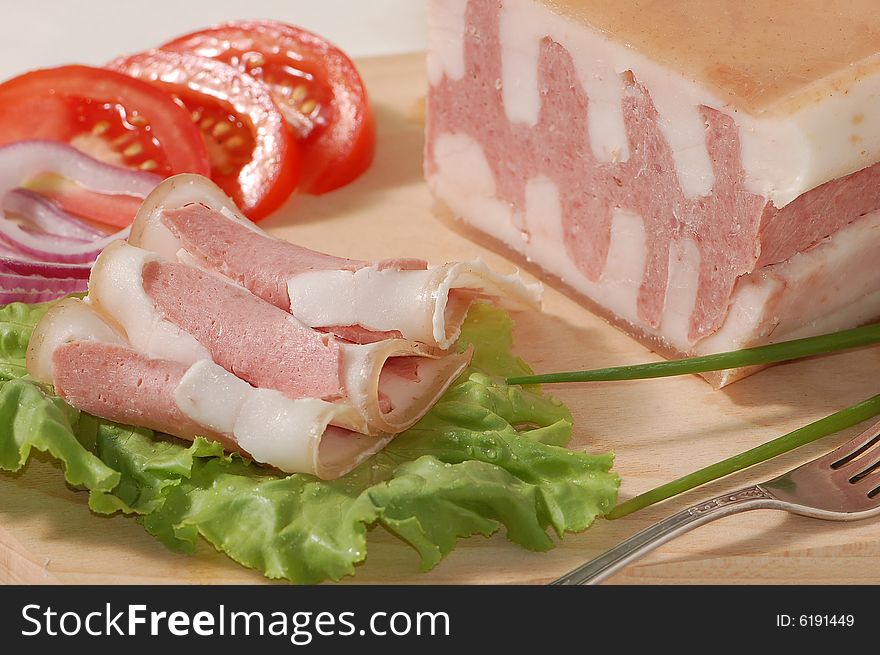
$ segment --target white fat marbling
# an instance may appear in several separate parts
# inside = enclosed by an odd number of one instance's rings
[[[679,350],[686,351],[690,349],[689,329],[691,317],[695,308],[699,279],[701,255],[697,245],[691,238],[684,238],[670,243],[666,293],[659,334],[668,343]]]
[[[588,113],[588,126],[591,149],[595,157],[601,162],[623,162],[628,160],[630,156],[629,143],[623,113],[621,109],[625,87],[621,76],[608,61],[598,59],[595,66],[578,68],[579,78],[589,100]]]
[[[35,379],[46,384],[54,384],[53,354],[58,347],[66,343],[77,341],[95,341],[117,345],[125,345],[125,340],[87,302],[74,298],[66,298],[53,306],[35,328],[30,339],[27,352],[27,371]]]
[[[286,472],[305,472],[320,475],[319,450],[320,440],[335,412],[334,406],[318,399],[307,399],[291,400],[278,391],[264,389],[252,389],[243,402],[234,427],[234,436],[239,445],[260,462],[268,463]]]
[[[592,282],[578,269],[565,250],[561,208],[558,189],[553,181],[543,176],[530,180],[525,188],[526,206],[521,230],[514,225],[513,213],[509,205],[495,198],[495,184],[481,146],[468,136],[459,134],[442,134],[435,141],[435,159],[439,172],[428,180],[434,191],[457,216],[465,218],[467,223],[522,253],[531,261],[558,277],[567,284],[630,323],[639,324],[636,307],[638,291],[643,275],[646,256],[646,238],[643,221],[638,215],[618,210],[613,211],[608,263],[599,282]]]
[[[102,252],[92,269],[89,284],[89,302],[98,310],[121,328],[134,349],[151,358],[172,360],[188,365],[202,359],[211,359],[210,354],[193,336],[161,317],[143,286],[143,268],[149,261],[161,261],[161,256],[119,241],[112,244]]]
[[[499,25],[502,66],[502,96],[507,118],[514,123],[523,123],[533,126],[538,123],[541,109],[541,92],[538,79],[538,63],[542,38],[545,36],[540,24],[536,25],[524,21],[515,13],[505,11],[501,14]]]
[[[537,81],[539,41],[548,36],[561,44],[572,54],[579,76],[591,103],[589,112],[590,146],[600,161],[625,160],[629,155],[622,114],[620,74],[630,70],[647,89],[658,111],[660,128],[671,147],[682,192],[692,198],[710,193],[715,176],[705,142],[706,129],[699,107],[712,107],[732,117],[737,126],[742,148],[742,162],[747,189],[782,207],[810,189],[880,161],[880,120],[872,119],[866,109],[876,105],[880,94],[880,72],[863,75],[843,93],[827,94],[815,102],[803,102],[794,110],[770,108],[759,115],[735,110],[709,90],[590,27],[560,15],[535,0],[504,0],[501,18],[503,98],[509,120],[534,125],[539,118],[541,94]],[[461,14],[461,1],[430,3],[429,26],[455,22]],[[464,44],[455,40],[456,58],[464,56]],[[444,59],[451,57],[447,49]]]
[[[450,347],[460,334],[460,325],[450,325],[446,310],[450,291],[454,289],[472,289],[507,300],[516,305],[538,306],[540,302],[540,285],[525,286],[517,274],[502,276],[492,271],[480,260],[472,262],[448,264],[421,270],[378,269],[371,266],[352,271],[313,271],[300,273],[287,281],[291,313],[304,324],[313,327],[324,327],[358,325],[374,331],[399,331],[403,337],[445,349]],[[327,298],[334,298],[334,303],[327,303]]]
[[[670,252],[667,298],[658,330],[637,319],[636,300],[645,261],[645,232],[638,215],[615,211],[607,268],[598,284],[590,281],[579,271],[566,253],[557,185],[544,176],[529,181],[526,188],[525,234],[513,225],[511,207],[494,198],[495,188],[491,178],[461,175],[462,169],[479,171],[487,167],[481,145],[464,135],[439,135],[437,142],[447,157],[437,157],[438,173],[428,179],[433,192],[469,225],[510,246],[582,294],[647,333],[659,337],[677,350],[702,354],[739,349],[743,347],[830,332],[858,325],[880,316],[880,272],[874,264],[880,256],[880,211],[863,216],[812,248],[782,263],[769,266],[741,278],[735,289],[727,318],[718,331],[693,345],[688,338],[690,318],[694,310],[701,255],[695,243],[688,238],[674,242]]]
[[[329,425],[342,410],[339,406],[316,399],[291,399],[277,391],[253,387],[209,360],[199,360],[187,370],[174,392],[175,402],[184,416],[196,423],[230,438],[258,462],[270,465],[288,473],[306,473],[328,478],[343,474],[387,443],[388,437],[375,438],[359,435]],[[347,437],[353,437],[348,442],[335,444]]]
[[[430,84],[435,85],[441,81],[444,75],[451,79],[461,79],[465,73],[464,41],[467,0],[429,0],[428,9],[433,19],[429,21],[427,35],[428,52],[427,61],[427,71]]]
[[[880,72],[862,76],[843,93],[824,95],[820,101],[809,102],[793,113],[780,117],[772,115],[754,117],[742,114],[732,114],[739,127],[743,165],[749,190],[769,198],[776,207],[782,207],[811,189],[869,166],[880,160],[880,121],[876,110],[880,103]]]
[[[615,208],[612,212],[611,235],[605,268],[600,281],[606,298],[611,299],[617,298],[619,302],[608,305],[616,314],[630,322],[638,321],[637,298],[644,274],[647,255],[647,246],[644,220],[638,214]]]
[[[549,33],[543,21],[533,21],[532,10],[522,11],[517,8],[502,11],[500,19],[500,34],[502,57],[502,93],[506,114],[509,120],[535,126],[539,120],[542,97],[546,96],[538,85],[538,65],[541,43],[548,36],[564,44],[577,62],[583,55],[591,60],[591,66],[576,66],[578,77],[588,98],[589,147],[599,162],[626,161],[629,157],[629,147],[621,105],[624,86],[622,78],[611,62],[588,44],[577,39],[574,26],[564,22],[555,21],[555,30]]]
[[[230,373],[212,361],[207,359],[192,364],[181,379],[174,393],[175,402],[180,410],[193,421],[214,431],[224,434],[232,435],[244,401],[253,389],[249,384]]]
[[[431,270],[401,271],[390,269],[379,270],[375,267],[367,267],[352,271],[312,271],[300,273],[287,281],[292,314],[299,320],[310,327],[323,327],[359,325],[374,331],[399,330],[405,337],[425,342],[433,342],[431,317],[436,300],[431,294],[431,281],[433,274]],[[331,303],[327,302],[328,297],[335,300]]]
[[[612,42],[582,25],[551,12],[533,0],[505,0],[500,18],[503,94],[505,111],[509,120],[535,125],[538,121],[542,100],[551,101],[538,87],[538,66],[541,41],[548,37],[562,45],[571,55],[580,81],[588,98],[588,122],[591,148],[595,157],[601,161],[624,161],[630,156],[621,101],[624,86],[621,74],[632,69],[641,82],[639,70],[630,66],[632,55],[629,50]],[[706,144],[706,128],[697,103],[693,103],[664,78],[659,85],[647,85],[659,114],[659,126],[671,148],[680,184],[685,195],[692,197],[710,194],[714,180],[714,175]]]

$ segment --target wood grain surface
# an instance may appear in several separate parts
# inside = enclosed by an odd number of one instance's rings
[[[653,381],[556,386],[552,390],[571,407],[575,420],[573,448],[616,452],[616,468],[622,477],[621,498],[626,498],[764,441],[878,392],[880,349],[867,350],[778,366],[717,392],[697,377]],[[313,248],[355,258],[423,257],[435,263],[481,257],[503,272],[513,268],[508,261],[461,236],[431,214],[431,199],[422,178],[424,63],[422,55],[366,60],[361,65],[378,117],[379,144],[376,163],[362,179],[342,190],[320,198],[298,197],[263,224],[274,233]],[[37,456],[20,474],[0,474],[0,581],[35,583],[248,583],[264,581],[258,573],[241,568],[203,543],[196,557],[170,553],[129,517],[101,517],[88,512],[86,494],[67,489],[57,466]],[[880,583],[880,521],[843,524],[811,520],[770,511],[756,511],[714,522],[670,543],[608,580],[612,583]],[[371,532],[368,560],[349,583],[545,583],[655,521],[695,502],[770,477],[827,450],[855,433],[855,429],[618,521],[600,520],[583,534],[568,536],[550,553],[529,553],[509,543],[502,534],[465,540],[431,573],[419,573],[416,553],[381,530]],[[547,288],[543,312],[516,314],[516,350],[540,372],[641,362],[655,356],[553,288]]]

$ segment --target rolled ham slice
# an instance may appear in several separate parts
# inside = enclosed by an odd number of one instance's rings
[[[524,285],[518,274],[498,275],[480,261],[431,267],[421,260],[388,260],[373,263],[341,258],[312,251],[268,235],[242,216],[228,197],[210,181],[195,175],[182,175],[166,180],[147,198],[132,227],[131,244],[227,277],[269,303],[292,314],[305,325],[333,332],[344,338],[364,342],[380,337],[399,336],[446,350],[457,340],[470,303],[479,298],[494,299],[510,307],[537,307],[540,303],[541,285]]]
[[[89,302],[117,326],[134,350],[151,359],[164,359],[188,366],[207,359],[256,388],[274,390],[291,399],[313,398],[333,403],[336,409],[330,421],[337,426],[375,436],[404,431],[420,419],[469,363],[471,352],[442,354],[416,342],[395,338],[361,345],[347,343],[303,325],[296,318],[216,274],[167,259],[155,253],[119,241],[106,249],[96,261],[90,280]]]
[[[109,321],[85,301],[70,298],[62,301],[48,311],[33,333],[27,355],[27,367],[32,376],[43,383],[54,385],[56,393],[76,408],[111,421],[137,425],[189,440],[199,436],[219,441],[229,451],[239,451],[257,461],[290,473],[309,473],[324,479],[339,477],[382,448],[393,436],[388,434],[368,436],[330,425],[344,409],[339,405],[313,398],[292,399],[275,390],[254,388],[210,360],[202,358],[188,365],[168,359],[156,359],[135,350]]]

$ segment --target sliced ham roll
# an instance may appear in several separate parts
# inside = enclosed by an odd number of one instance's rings
[[[342,342],[331,334],[320,333],[300,323],[296,318],[216,274],[163,258],[158,254],[119,241],[106,248],[93,267],[89,285],[89,302],[116,325],[135,351],[151,359],[170,360],[186,367],[207,359],[254,387],[278,392],[291,399],[313,398],[333,403],[335,409],[331,421],[333,425],[375,436],[399,433],[419,420],[466,367],[472,353],[441,354],[420,344],[404,339],[386,339],[363,345]]]
[[[309,473],[328,480],[343,475],[386,445],[393,435],[366,436],[331,425],[343,407],[314,398],[292,399],[275,390],[254,388],[211,361],[203,358],[187,365],[177,361],[153,358],[133,349],[121,333],[87,302],[68,298],[51,309],[34,330],[27,355],[28,370],[35,379],[55,386],[55,392],[76,408],[111,421],[141,426],[189,440],[201,436],[218,441],[229,451],[238,451],[258,461],[289,473]]]
[[[180,175],[164,181],[146,199],[132,227],[129,243],[172,259],[223,275],[271,304],[290,313],[306,326],[336,333],[339,337],[363,343],[390,336],[402,337],[447,350],[456,340],[470,304],[478,298],[493,299],[512,307],[535,307],[540,304],[541,284],[525,285],[517,274],[499,276],[480,261],[429,267],[422,260],[388,260],[373,263],[341,258],[306,249],[268,235],[242,216],[230,199],[210,181],[197,175]]]

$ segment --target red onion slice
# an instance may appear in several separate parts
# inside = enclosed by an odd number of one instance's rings
[[[9,292],[23,292],[30,293],[53,292],[65,295],[71,293],[87,291],[88,280],[72,278],[49,278],[38,275],[24,275],[8,273],[0,273],[0,289]]]
[[[0,197],[5,203],[10,192],[38,174],[53,173],[73,181],[90,190],[111,195],[125,195],[143,198],[162,180],[158,176],[142,171],[135,171],[102,163],[64,143],[40,140],[18,142],[0,147]],[[12,194],[12,202],[24,202],[27,216],[36,225],[44,229],[46,233],[35,233],[0,215],[0,242],[19,259],[71,264],[91,263],[105,246],[117,239],[127,238],[128,228],[109,236],[83,233],[85,225],[65,213],[49,212],[47,205],[35,202],[26,196]]]
[[[69,237],[51,233],[28,224],[20,224],[19,228],[26,233],[30,235],[39,237],[44,236],[49,236],[58,237],[65,240],[69,240],[73,242],[88,243],[95,240],[94,238],[90,239],[85,239],[78,237]]]
[[[89,156],[64,143],[45,140],[30,140],[13,143],[0,147],[0,197],[22,185],[25,181],[43,173],[55,173],[93,191],[110,195],[126,195],[144,198],[161,181],[161,177],[144,171],[137,171],[104,163]]]
[[[32,304],[54,301],[69,294],[65,292],[53,291],[34,291],[30,292],[14,291],[8,291],[0,289],[0,305],[4,305],[15,302],[20,302]]]
[[[83,279],[89,278],[92,263],[69,264],[52,262],[46,262],[27,258],[17,251],[4,245],[0,241],[0,272],[5,272],[26,275],[42,275],[46,277],[69,277]]]
[[[106,233],[85,223],[62,209],[53,201],[27,189],[17,188],[7,193],[3,199],[2,209],[4,213],[10,213],[15,214],[25,219],[38,228],[49,234],[86,240],[93,240],[103,237]]]
[[[50,262],[67,263],[84,263],[93,262],[104,248],[115,240],[127,238],[130,228],[126,228],[121,231],[98,240],[86,242],[81,240],[47,234],[41,235],[33,235],[7,219],[1,219],[0,224],[0,240],[8,247],[29,258]]]
[[[21,258],[18,253],[13,253],[13,256],[9,256],[8,252],[0,246],[0,273],[8,273],[24,275],[39,275],[51,278],[74,278],[86,280],[89,276],[91,268],[91,263],[69,264],[50,262],[45,262]]]
[[[40,275],[24,275],[2,271],[0,275],[0,304],[7,304],[13,302],[40,303],[58,299],[72,293],[85,292],[88,288],[88,280],[81,278],[60,277],[50,278]]]

